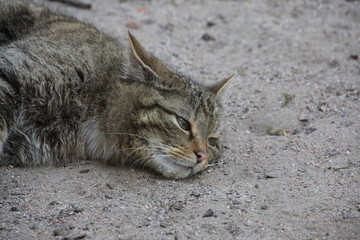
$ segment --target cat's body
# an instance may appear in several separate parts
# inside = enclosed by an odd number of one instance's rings
[[[72,18],[56,14],[48,10],[17,2],[0,0],[0,166],[9,164],[21,166],[55,164],[73,162],[82,159],[90,159],[117,164],[142,165],[154,169],[169,178],[183,178],[206,168],[208,162],[219,156],[219,142],[217,138],[219,113],[217,95],[229,81],[227,80],[208,88],[202,87],[165,67],[160,61],[145,51],[133,36],[129,35],[131,50],[128,54],[117,41],[93,28]]]

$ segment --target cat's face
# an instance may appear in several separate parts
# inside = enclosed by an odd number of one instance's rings
[[[149,101],[143,99],[139,99],[140,104],[144,107],[140,108],[139,114],[137,119],[139,128],[138,136],[143,136],[148,140],[143,142],[147,148],[145,155],[151,155],[151,157],[144,160],[143,164],[145,164],[161,173],[165,176],[171,178],[183,178],[200,171],[206,168],[209,162],[213,161],[219,157],[220,151],[220,142],[218,134],[219,124],[219,109],[215,95],[204,91],[199,87],[193,85],[193,88],[170,94],[160,91],[162,97],[153,102],[149,106]]]
[[[184,178],[207,168],[208,164],[217,159],[220,155],[219,125],[220,111],[220,107],[218,102],[219,94],[223,89],[231,80],[230,78],[224,80],[218,84],[207,88],[199,85],[171,71],[167,68],[158,60],[146,52],[135,39],[130,35],[130,43],[132,47],[133,60],[140,62],[142,73],[137,72],[137,77],[142,74],[141,81],[148,81],[148,91],[139,97],[136,104],[138,109],[136,119],[137,130],[136,135],[142,138],[139,142],[144,147],[133,156],[137,156],[134,160],[138,159],[138,163],[156,170],[166,177],[175,179]]]

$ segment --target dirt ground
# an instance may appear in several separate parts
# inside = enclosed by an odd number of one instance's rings
[[[145,1],[93,0],[91,9],[81,9],[43,0],[49,6],[89,22],[126,43],[128,28],[146,48],[171,65],[206,85],[235,73],[236,78],[223,100],[225,110],[223,118],[223,156],[220,162],[203,173],[189,179],[177,181],[164,179],[154,173],[141,169],[118,168],[87,162],[62,167],[16,168],[0,167],[0,239],[243,239],[360,239],[360,31],[360,1],[340,0],[316,0],[312,1],[264,0],[219,1],[213,0],[159,0]]]

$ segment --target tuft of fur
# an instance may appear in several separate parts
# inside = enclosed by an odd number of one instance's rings
[[[90,159],[115,164],[139,165],[154,169],[166,177],[177,179],[186,177],[205,169],[208,163],[219,157],[220,143],[218,139],[220,107],[218,102],[221,92],[231,80],[227,79],[214,86],[204,87],[166,67],[162,62],[147,52],[129,32],[130,51],[126,51],[118,41],[100,32],[92,26],[42,8],[19,1],[0,1],[0,165],[31,166],[68,163],[84,159]],[[185,121],[187,128],[182,125],[181,121]]]

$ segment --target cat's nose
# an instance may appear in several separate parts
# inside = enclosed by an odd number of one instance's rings
[[[195,153],[197,157],[197,163],[199,163],[205,160],[206,160],[207,156],[202,150],[199,150],[195,152]]]

